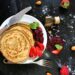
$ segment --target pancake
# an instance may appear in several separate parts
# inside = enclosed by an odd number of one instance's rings
[[[29,41],[31,46],[34,46],[34,41],[32,32],[29,26],[30,25],[28,25],[24,23],[18,23],[14,24],[12,27],[8,28],[11,30],[16,29],[21,31],[25,34]]]
[[[34,47],[34,41],[32,32],[30,28],[27,24],[19,23],[17,23],[15,24],[10,27],[1,35],[0,40],[0,46],[1,52],[6,59],[11,62],[16,63],[20,63],[26,61],[28,58],[29,60],[29,55],[30,49],[33,45]]]

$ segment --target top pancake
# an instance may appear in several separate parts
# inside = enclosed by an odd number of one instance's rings
[[[34,45],[34,42],[33,35],[30,28],[27,24],[20,23],[16,23],[18,24],[15,24],[12,26],[1,35],[0,42],[0,46],[1,52],[6,59],[12,62],[17,63],[21,62],[26,61],[29,57],[30,48]]]
[[[11,30],[16,29],[21,31],[25,34],[29,41],[31,46],[35,45],[34,44],[34,41],[32,32],[28,24],[22,23],[17,23],[15,24],[9,28]]]

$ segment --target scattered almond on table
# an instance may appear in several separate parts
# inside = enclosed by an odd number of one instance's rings
[[[60,17],[59,16],[55,16],[54,19],[55,23],[54,21],[55,24],[60,24]]]
[[[54,16],[56,17],[50,16],[49,15],[45,17],[45,27],[50,27],[54,24],[59,25],[61,20],[60,21],[60,17],[58,16]]]
[[[73,51],[75,51],[75,46],[72,46],[71,49]]]
[[[36,0],[35,4],[37,5],[41,5],[42,3],[42,1],[40,0]]]
[[[47,72],[46,75],[53,75],[51,73]]]

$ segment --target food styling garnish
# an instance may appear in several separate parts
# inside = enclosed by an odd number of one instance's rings
[[[38,22],[34,22],[30,24],[30,28],[33,29],[37,29],[39,27],[39,23]]]

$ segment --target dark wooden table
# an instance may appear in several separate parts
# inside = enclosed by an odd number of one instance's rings
[[[61,30],[59,31],[61,32],[57,35],[59,35],[64,39],[66,40],[65,47],[63,51],[62,52],[59,57],[62,61],[62,62],[65,61],[66,63],[70,55],[71,56],[72,54],[74,55],[72,52],[71,54],[70,47],[71,45],[75,44],[75,39],[72,37],[75,37],[75,25],[74,25],[75,23],[75,0],[71,0],[71,4],[69,9],[68,10],[64,10],[59,7],[60,6],[59,3],[60,5],[60,0],[42,0],[43,2],[44,3],[40,6],[39,7],[35,6],[34,1],[36,0],[0,0],[0,24],[7,18],[12,15],[13,15],[22,9],[30,5],[33,7],[33,10],[28,13],[29,14],[35,16],[37,18],[44,24],[45,20],[45,16],[47,15],[58,16],[56,15],[63,16],[64,18],[64,20],[60,25],[55,31],[53,29],[52,31],[54,32],[54,36],[57,29]],[[28,65],[7,65],[3,64],[2,59],[3,61],[3,57],[1,55],[0,58],[0,75],[46,75],[44,74],[48,71],[52,73],[52,75],[59,75],[59,71],[58,67],[56,67],[54,66],[54,62],[51,63],[53,63],[52,67],[53,65],[53,69],[49,68],[41,67],[37,65],[32,64]],[[73,25],[74,27],[73,29],[69,28],[68,27],[69,23],[72,27]],[[72,33],[70,32],[71,30],[72,32]],[[47,7],[47,11],[46,9]]]

